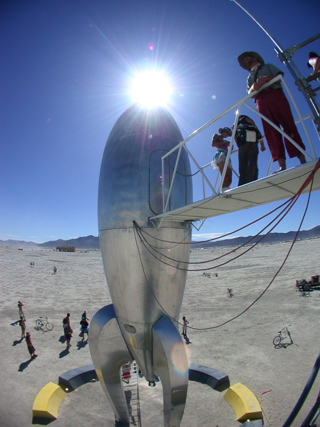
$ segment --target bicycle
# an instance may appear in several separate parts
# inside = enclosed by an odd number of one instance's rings
[[[41,329],[44,331],[52,331],[53,329],[53,325],[52,323],[48,321],[48,317],[46,317],[43,319],[41,315],[35,322],[36,323],[36,327],[38,330]]]
[[[293,344],[293,341],[290,333],[287,327],[283,327],[279,332],[279,336],[278,334],[273,340],[274,347],[277,348],[283,347],[285,348],[290,345]],[[282,342],[285,341],[287,342]],[[289,343],[288,341],[289,339]]]

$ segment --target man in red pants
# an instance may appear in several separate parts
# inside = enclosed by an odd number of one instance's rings
[[[282,126],[284,132],[289,136],[305,151],[305,148],[297,129],[293,118],[289,103],[282,90],[281,83],[277,82],[266,89],[258,93],[255,97],[258,111],[262,114],[277,126]],[[241,67],[251,72],[247,79],[247,93],[259,90],[261,86],[273,79],[278,74],[284,73],[272,64],[265,64],[263,59],[257,52],[249,51],[241,54],[238,58],[239,63]],[[273,161],[278,161],[279,165],[278,172],[286,169],[286,158],[282,135],[267,122],[262,120],[265,135],[271,154]],[[301,164],[306,162],[305,156],[289,141],[285,137],[285,147],[290,158],[295,157],[299,159]]]

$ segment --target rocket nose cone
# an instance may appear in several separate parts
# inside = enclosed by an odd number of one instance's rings
[[[169,188],[176,162],[178,158],[178,167],[175,182],[170,201],[170,209],[183,206],[191,201],[192,193],[192,184],[189,159],[184,149],[179,156],[175,151],[166,161],[163,174],[161,157],[178,145],[184,139],[176,123],[168,111],[162,107],[148,109],[133,105],[122,114],[114,126],[107,141],[101,165],[99,185],[98,208],[99,231],[118,228],[132,228],[134,220],[141,225],[147,223],[149,217],[162,212],[163,203],[162,198],[164,188]]]
[[[180,131],[175,121],[169,112],[163,107],[147,108],[134,104],[127,109],[119,118],[113,128],[108,139],[116,139],[120,136],[122,138],[128,135],[140,135],[153,136],[161,134],[161,136],[168,136],[172,137],[174,131],[179,142],[183,139]]]

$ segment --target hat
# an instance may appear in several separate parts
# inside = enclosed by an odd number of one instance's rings
[[[249,68],[245,62],[244,61],[244,57],[245,59],[248,55],[249,56],[253,58],[256,58],[261,65],[264,65],[264,61],[262,57],[257,53],[253,51],[248,51],[243,53],[238,57],[238,61],[241,67],[249,71],[250,71],[250,66]]]
[[[312,51],[313,52],[309,52],[309,59],[316,57],[318,57],[320,56],[316,53]]]
[[[250,117],[246,115],[239,115],[238,123],[239,122],[241,122],[239,121],[250,119]]]
[[[230,137],[232,134],[232,130],[228,127],[222,127],[224,128],[219,128],[218,131],[220,134],[223,132],[229,133],[228,134]]]

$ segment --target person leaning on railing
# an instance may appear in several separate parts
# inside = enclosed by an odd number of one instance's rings
[[[288,135],[303,149],[306,149],[296,127],[289,103],[282,89],[280,81],[263,90],[254,96],[258,111],[262,114],[277,126],[282,126],[284,132]],[[241,67],[251,72],[247,79],[247,90],[248,94],[254,91],[258,91],[262,86],[274,78],[278,74],[285,74],[273,64],[265,64],[263,59],[258,53],[251,51],[242,53],[237,59]],[[273,161],[278,161],[280,169],[276,172],[282,171],[286,169],[286,158],[282,135],[267,122],[262,120],[263,127],[267,142]],[[292,143],[285,138],[285,146],[290,158],[297,157],[301,164],[306,162],[305,157]]]
[[[223,175],[223,172],[228,153],[230,142],[225,139],[232,135],[232,130],[228,127],[223,127],[218,130],[219,134],[214,134],[212,138],[212,147],[216,147],[216,152],[213,158],[212,164],[213,168],[220,171],[221,175]],[[231,159],[229,159],[224,179],[222,186],[222,191],[229,190],[232,182],[232,168]]]

